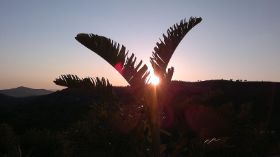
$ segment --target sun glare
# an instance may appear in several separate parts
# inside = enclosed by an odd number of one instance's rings
[[[154,84],[152,85],[157,86],[160,82],[159,78],[155,75],[152,75],[151,78],[150,82],[151,80],[151,84]]]

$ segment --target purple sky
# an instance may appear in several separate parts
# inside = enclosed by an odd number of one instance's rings
[[[109,79],[113,85],[127,85],[124,79],[104,60],[77,42],[74,38],[79,32],[99,34],[110,38],[124,45],[140,59],[150,66],[149,58],[155,45],[170,26],[184,18],[188,18],[191,16],[202,17],[203,21],[188,33],[175,52],[169,64],[175,67],[174,80],[193,81],[215,79],[236,79],[266,81],[280,81],[280,10],[280,0],[236,0],[190,1],[185,0],[169,1],[156,0],[152,1],[110,1],[106,0],[100,1],[40,0],[29,1],[1,0],[0,6],[0,89],[22,86],[37,88],[55,89],[59,88],[52,81],[61,74],[76,74],[81,77],[99,77],[103,76]]]

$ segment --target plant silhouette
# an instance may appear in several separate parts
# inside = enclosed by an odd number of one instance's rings
[[[82,44],[97,54],[104,59],[118,71],[122,75],[132,88],[136,89],[140,89],[144,87],[148,82],[150,73],[146,64],[143,64],[142,60],[137,64],[137,59],[133,52],[130,56],[128,51],[125,46],[118,43],[108,38],[94,34],[79,33],[75,38]],[[173,67],[166,69],[169,62],[175,50],[179,44],[188,32],[196,25],[201,22],[202,18],[191,17],[188,21],[185,19],[181,20],[180,23],[175,24],[167,30],[167,35],[163,34],[163,41],[157,42],[151,57],[150,60],[154,73],[159,77],[162,86],[166,85],[171,81],[174,71]],[[61,86],[72,87],[76,85],[83,86],[84,83],[80,82],[92,82],[92,79],[80,80],[77,76],[71,75],[62,75],[61,77],[56,79],[54,83]],[[98,80],[100,78],[95,78]]]
[[[157,101],[165,96],[167,88],[165,88],[171,81],[174,71],[173,67],[167,69],[167,66],[176,48],[188,32],[202,20],[199,16],[199,18],[191,17],[188,21],[184,19],[170,27],[167,31],[167,35],[163,34],[163,41],[157,42],[151,57],[150,60],[154,73],[160,80],[160,86],[155,88],[162,89],[159,94],[150,88],[149,84],[150,73],[146,64],[143,64],[142,60],[138,63],[136,56],[132,53],[130,56],[126,47],[108,38],[94,34],[79,33],[75,38],[75,39],[88,48],[97,54],[105,60],[119,72],[129,84],[132,88],[134,93],[132,95],[138,98],[139,101],[144,100],[145,105],[148,109],[149,115],[150,117],[148,118],[150,126],[148,128],[152,133],[150,139],[152,139],[153,151],[154,156],[160,156],[160,118],[161,109],[158,105],[158,103],[165,104]],[[94,87],[98,85],[105,87],[110,84],[103,79],[96,78],[96,82],[91,78],[81,79],[74,75],[63,75],[54,81],[57,85],[65,86],[69,88],[87,87],[85,86]]]
[[[82,44],[97,54],[104,59],[118,71],[133,88],[140,88],[147,84],[148,84],[149,76],[150,73],[146,64],[142,64],[142,59],[137,65],[136,61],[137,59],[133,52],[130,56],[125,46],[118,43],[108,38],[94,34],[90,34],[80,33],[75,38]],[[150,61],[155,74],[160,78],[162,86],[163,85],[171,81],[173,75],[174,69],[173,67],[166,69],[169,62],[175,50],[179,44],[188,32],[196,25],[201,22],[202,18],[191,17],[188,21],[185,19],[181,20],[180,23],[175,24],[167,30],[167,35],[163,34],[163,41],[157,42],[151,57]],[[75,82],[75,77],[69,77],[68,80],[71,79]],[[53,81],[58,85],[63,85],[57,81]],[[68,84],[64,83],[63,86]]]
[[[54,83],[58,85],[70,88],[87,88],[104,87],[110,87],[112,86],[108,80],[108,79],[106,80],[103,76],[101,79],[97,77],[96,78],[92,78],[88,77],[89,78],[84,78],[82,79],[75,75],[71,75],[69,74],[67,75],[62,75],[58,78],[54,80]]]
[[[164,33],[163,36],[164,41],[160,41],[160,43],[156,43],[157,46],[154,49],[153,55],[150,60],[151,63],[154,71],[156,75],[160,77],[163,82],[163,83],[167,83],[171,81],[173,74],[174,70],[173,66],[166,71],[167,66],[175,50],[179,44],[188,32],[195,26],[199,23],[201,22],[202,18],[195,18],[191,17],[187,23],[186,19],[182,20],[179,24],[175,24],[167,30],[167,37]]]

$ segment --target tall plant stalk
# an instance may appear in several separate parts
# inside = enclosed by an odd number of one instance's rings
[[[154,157],[160,157],[160,123],[160,108],[158,102],[157,88],[155,85],[152,89],[152,98],[150,112],[152,132],[152,139],[153,153]]]

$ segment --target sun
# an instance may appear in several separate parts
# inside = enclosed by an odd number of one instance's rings
[[[155,75],[152,75],[150,79],[152,80],[150,80],[151,84],[153,84],[155,86],[157,86],[160,82],[159,78]]]

